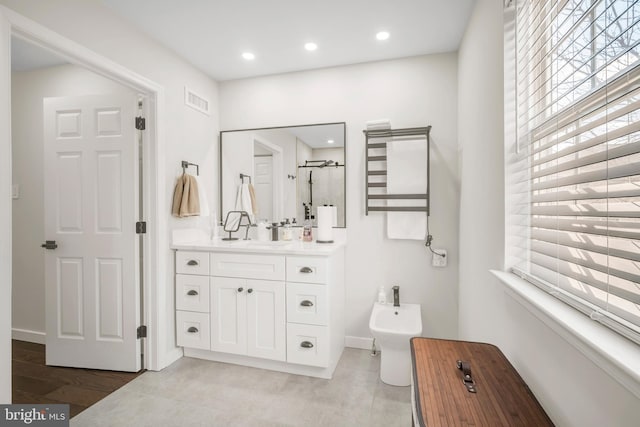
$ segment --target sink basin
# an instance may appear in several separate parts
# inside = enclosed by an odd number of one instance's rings
[[[418,304],[411,304],[403,303],[398,307],[394,307],[391,303],[385,304],[375,303],[370,318],[370,329],[375,332],[401,337],[410,337],[419,336],[422,331],[421,306]]]

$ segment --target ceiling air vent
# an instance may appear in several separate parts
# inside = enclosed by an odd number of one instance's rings
[[[187,87],[185,85],[185,104],[190,107],[196,110],[205,114],[209,115],[210,104],[207,99],[195,93]]]

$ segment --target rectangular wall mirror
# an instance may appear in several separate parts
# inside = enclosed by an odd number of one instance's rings
[[[337,214],[334,223],[336,227],[346,227],[345,199],[345,151],[346,127],[344,122],[335,123],[276,127],[269,128],[220,131],[220,218],[224,218],[228,211],[242,210],[242,194],[238,197],[243,183],[253,185],[257,211],[254,221],[280,222],[288,218],[291,222],[294,217],[299,225],[303,223],[307,211],[313,220],[317,214],[317,207],[326,205],[335,206]]]

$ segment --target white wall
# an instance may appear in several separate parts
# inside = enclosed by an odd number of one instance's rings
[[[254,164],[253,160],[254,146],[252,133],[238,132],[224,133],[225,147],[232,146],[237,148],[237,154],[230,150],[226,150],[222,153],[221,162],[223,164],[221,180],[225,183],[225,188],[223,192],[221,219],[224,222],[227,212],[235,209],[237,190],[240,180],[239,173],[253,175]]]
[[[0,295],[3,295],[0,299],[0,404],[11,403],[12,388],[11,381],[11,295],[12,291],[11,280],[12,273],[11,254],[12,231],[10,227],[0,227]],[[9,173],[0,174],[0,224],[10,224],[12,219],[10,195],[11,187],[10,176],[11,166],[11,152],[10,133],[11,125],[9,120],[11,108],[10,91],[10,63],[0,65],[0,169]],[[8,58],[10,50],[10,27],[0,10],[0,58]]]
[[[218,136],[217,83],[181,59],[171,51],[155,42],[97,1],[71,0],[0,0],[1,4],[84,46],[161,85],[164,89],[166,118],[162,126],[166,136],[165,164],[159,166],[162,173],[157,177],[166,197],[160,213],[160,224],[167,224],[160,242],[163,252],[158,262],[160,269],[157,273],[157,283],[151,284],[159,293],[159,308],[163,310],[158,327],[161,339],[158,357],[160,368],[182,354],[175,346],[173,270],[173,255],[166,245],[170,238],[172,228],[187,226],[194,223],[197,219],[182,220],[170,218],[170,206],[176,177],[182,172],[179,161],[184,160],[200,164],[200,175],[211,184],[205,189],[211,200],[217,200],[217,154],[215,142]],[[213,110],[209,116],[200,113],[184,104],[184,89],[185,85],[209,100]]]
[[[460,290],[459,323],[461,339],[491,342],[499,346],[525,380],[556,425],[567,426],[635,426],[640,418],[640,405],[638,399],[591,361],[505,293],[503,287],[487,270],[503,267],[504,244],[503,107],[503,74],[501,65],[503,60],[503,2],[491,0],[478,0],[459,51],[459,135],[461,151],[460,246]]]
[[[134,95],[133,91],[94,73],[73,65],[66,65],[30,71],[12,73],[12,141],[13,185],[19,185],[20,198],[12,201],[13,215],[13,310],[12,325],[15,337],[43,342],[45,330],[44,275],[44,252],[39,245],[47,238],[44,234],[44,225],[43,102],[44,97],[84,95],[125,92]]]
[[[376,297],[378,287],[384,285],[388,292],[392,285],[400,285],[401,301],[422,303],[424,336],[457,337],[458,213],[457,151],[457,54],[449,53],[241,80],[220,83],[220,122],[223,129],[263,127],[346,121],[347,127],[346,156],[347,205],[346,294],[346,335],[354,337],[370,337],[368,322],[372,303]],[[450,253],[449,266],[443,269],[431,268],[431,257],[423,241],[388,240],[385,235],[385,215],[380,213],[364,214],[365,156],[363,131],[366,121],[388,117],[395,128],[432,125],[431,230],[437,247],[446,248]]]

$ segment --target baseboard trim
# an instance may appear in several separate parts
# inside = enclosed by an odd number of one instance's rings
[[[16,328],[12,328],[12,339],[28,342],[40,344],[46,344],[46,334],[43,332],[29,330]]]
[[[345,346],[347,347],[367,350],[371,350],[373,342],[373,338],[368,337],[345,336]]]

